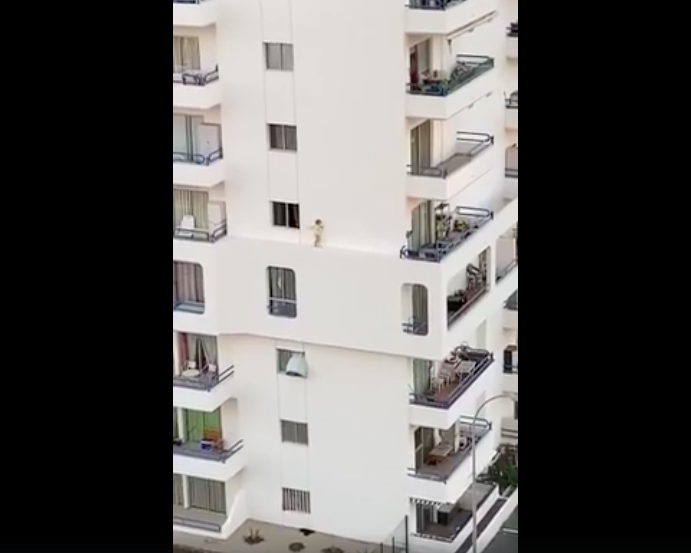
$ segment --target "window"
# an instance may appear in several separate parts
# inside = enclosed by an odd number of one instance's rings
[[[284,125],[269,125],[270,147],[273,150],[282,151],[297,152],[298,148],[297,127]]]
[[[307,424],[288,421],[281,421],[282,431],[282,439],[283,443],[288,443],[307,446],[309,445],[309,430]]]
[[[293,318],[297,318],[297,295],[296,276],[293,270],[283,268],[271,267],[268,269],[269,291],[269,314],[276,317]]]
[[[293,229],[300,229],[300,206],[297,204],[291,204],[279,202],[273,202],[272,206],[273,210],[273,226]]]
[[[280,348],[277,352],[277,362],[278,370],[279,374],[286,374],[287,372],[288,366],[295,352],[284,350],[280,350]]]
[[[293,45],[287,44],[269,43],[265,45],[266,66],[268,70],[287,71],[294,71],[294,54]]]
[[[292,512],[311,515],[311,496],[310,492],[299,490],[288,489],[284,488],[283,491],[283,512]]]

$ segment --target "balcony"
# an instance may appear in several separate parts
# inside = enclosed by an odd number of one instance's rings
[[[193,110],[209,110],[221,104],[221,91],[218,67],[212,71],[190,71],[180,74],[173,74],[173,108]]]
[[[481,20],[485,17],[491,15],[497,8],[497,0],[407,0],[406,27],[406,33],[414,35],[442,35],[447,36],[458,30]]]
[[[177,527],[186,530],[206,532],[216,534],[221,534],[224,526],[227,521],[227,515],[214,513],[195,509],[186,509],[180,506],[173,506],[173,528]]]
[[[519,146],[516,145],[508,149],[507,153],[505,174],[506,178],[505,185],[505,198],[508,200],[513,200],[519,197]]]
[[[216,24],[217,18],[217,0],[173,0],[173,26],[199,28],[205,28]]]
[[[449,213],[449,205],[442,205],[437,210],[438,225],[435,241],[418,247],[413,244],[414,232],[408,233],[409,244],[403,247],[400,253],[400,258],[424,262],[441,263],[459,249],[472,237],[479,232],[488,224],[494,220],[495,215],[493,211],[477,208],[460,206]]]
[[[173,261],[173,313],[178,312],[196,315],[203,315],[205,311],[204,278],[202,266],[189,263],[179,262]]]
[[[506,129],[512,131],[519,131],[519,92],[515,91],[506,101]]]
[[[429,120],[448,120],[471,105],[491,94],[494,87],[492,79],[495,67],[495,60],[491,57],[463,55],[458,57],[455,67],[449,72],[437,71],[420,76],[418,82],[411,82],[408,86],[407,117],[416,119]]]
[[[511,346],[506,349],[505,354],[503,372],[503,392],[510,395],[515,396],[519,394],[519,350],[518,346]]]
[[[504,309],[504,329],[512,331],[519,331],[519,295],[518,291],[506,302]]]
[[[494,365],[495,359],[493,354],[484,350],[477,350],[465,346],[457,348],[442,363],[428,363],[424,380],[421,375],[416,375],[416,384],[425,383],[422,389],[414,391],[410,396],[411,408],[411,423],[415,426],[444,430],[449,428],[464,414],[472,412],[476,409],[475,401],[478,394],[488,385],[489,369]],[[470,397],[465,396],[472,389],[478,391]]]
[[[455,504],[432,503],[415,499],[412,502],[416,511],[414,532],[411,537],[411,549],[425,551],[432,547],[432,551],[437,551],[441,553],[456,553],[466,540],[472,535],[473,505],[473,496],[475,496],[478,509],[479,520],[484,519],[499,498],[499,487],[491,483],[479,483],[467,491],[462,498]]]
[[[187,215],[181,216],[181,209],[175,209],[175,204],[174,202],[173,225],[172,230],[173,240],[197,242],[213,244],[227,236],[227,223],[225,220],[225,205],[217,203],[210,205],[208,210],[198,218],[192,215]],[[211,213],[219,222],[210,220]]]
[[[225,482],[233,478],[244,469],[246,461],[244,451],[244,442],[235,440],[230,446],[222,440],[205,440],[198,443],[186,442],[173,436],[173,473],[221,482]]]
[[[223,153],[222,148],[207,154],[173,151],[173,184],[198,188],[210,189],[223,183],[225,176],[224,172]]]
[[[487,269],[487,261],[480,262],[480,268],[472,264],[467,267],[466,272],[465,284],[462,288],[455,291],[451,295],[447,297],[447,310],[448,328],[452,329],[463,317],[470,310],[490,291]]]
[[[195,367],[188,366],[178,373],[173,372],[173,405],[180,408],[209,413],[214,412],[220,408],[225,402],[234,397],[235,387],[234,377],[236,372],[233,366],[221,371],[216,366],[208,365],[200,371]]]
[[[513,60],[519,60],[519,21],[512,23],[508,30],[507,35],[507,55],[508,59]]]
[[[457,136],[456,151],[450,158],[435,167],[410,166],[409,170],[408,183],[408,197],[418,199],[432,200],[446,202],[467,188],[479,179],[493,170],[493,161],[490,155],[483,155],[493,148],[495,143],[495,137],[485,134],[459,132]]]
[[[476,441],[478,464],[481,467],[489,465],[495,453],[495,445],[492,439],[493,427],[489,421],[480,421],[477,426],[473,426],[473,419],[464,416],[449,432],[434,432],[435,439],[432,447],[428,448],[421,444],[416,444],[418,453],[417,468],[409,470],[410,484],[410,496],[428,501],[447,503],[453,503],[467,491],[472,477],[472,457],[473,441]],[[448,443],[441,439],[442,434],[452,434],[457,437],[454,444]],[[429,432],[429,428],[422,431]]]

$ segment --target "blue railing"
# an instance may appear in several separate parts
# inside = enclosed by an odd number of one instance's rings
[[[464,132],[457,132],[456,153],[450,158],[438,166],[433,168],[425,167],[417,167],[409,166],[409,174],[415,176],[444,179],[448,178],[467,166],[475,159],[495,144],[495,137],[488,134]]]
[[[225,463],[245,447],[242,439],[230,448],[219,450],[206,446],[201,443],[185,443],[179,439],[173,438],[173,455],[176,455],[215,462]]]
[[[188,71],[181,73],[173,73],[173,84],[177,84],[189,86],[203,87],[218,81],[220,77],[219,70],[220,69],[216,68],[214,70],[209,72],[193,71]]]
[[[494,220],[495,212],[479,208],[460,206],[455,209],[453,216],[453,222],[450,230],[444,237],[438,237],[436,242],[419,248],[414,248],[410,245],[402,247],[400,254],[401,259],[405,259],[428,262],[440,263],[447,257],[460,248],[464,243],[478,232],[486,225]],[[414,236],[411,231],[408,236],[409,240]]]
[[[496,67],[495,61],[492,57],[462,55],[457,57],[457,63],[454,69],[448,73],[438,71],[413,77],[416,81],[408,85],[408,92],[413,95],[418,95],[436,97],[447,97]]]
[[[227,380],[233,377],[235,373],[234,367],[231,367],[220,373],[211,373],[207,372],[201,374],[197,377],[193,378],[186,378],[182,376],[173,376],[173,387],[189,389],[200,391],[209,392]]]
[[[467,350],[458,359],[459,365],[464,362],[468,361],[477,363],[476,367],[469,375],[462,377],[454,389],[442,399],[437,398],[437,393],[431,390],[426,394],[411,394],[410,400],[412,404],[431,408],[447,410],[451,409],[459,400],[486,372],[495,363],[495,358],[493,354],[487,351],[481,350]]]
[[[203,315],[205,312],[205,304],[201,303],[194,302],[188,301],[179,301],[173,300],[173,312],[185,313],[190,314],[199,315]]]
[[[173,151],[173,163],[192,164],[202,166],[208,166],[223,159],[223,149],[219,149],[208,155],[188,152],[179,152]]]
[[[444,11],[464,3],[469,0],[408,0],[408,8],[414,10]]]
[[[179,240],[214,243],[227,236],[227,223],[222,223],[218,225],[214,225],[212,230],[193,229],[189,229],[174,225],[172,230],[173,238]]]

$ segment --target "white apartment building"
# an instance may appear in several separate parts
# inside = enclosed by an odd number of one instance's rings
[[[411,552],[467,552],[472,530],[468,513],[474,493],[485,525],[484,544],[515,510],[519,492],[507,495],[490,484],[473,484],[471,446],[476,443],[478,465],[483,472],[491,466],[514,417],[511,401],[494,401],[476,414],[487,400],[517,387],[517,370],[507,368],[507,348],[517,345],[518,240],[517,71],[517,41],[505,31],[518,14],[517,0],[173,0],[173,531],[216,540],[227,539],[250,519],[377,544],[392,539]]]

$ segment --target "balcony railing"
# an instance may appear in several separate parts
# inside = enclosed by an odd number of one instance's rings
[[[420,531],[414,534],[416,537],[431,541],[451,544],[460,536],[465,528],[472,522],[473,514],[471,510],[462,508],[456,505],[450,515],[446,524],[419,521],[420,525]],[[474,489],[470,489],[464,498],[468,497],[466,504],[472,501],[472,494],[477,494],[479,500],[477,505],[478,509],[482,509],[497,489],[497,485],[477,484]],[[428,507],[430,503],[420,500],[413,500],[414,503]],[[440,503],[439,507],[446,506]]]
[[[518,312],[519,310],[519,293],[517,292],[506,302],[505,306],[509,311],[513,311]]]
[[[177,526],[191,529],[214,533],[222,533],[222,525],[216,523],[197,520],[187,517],[173,515],[173,526]]]
[[[519,365],[505,364],[504,367],[504,373],[508,375],[518,375],[519,373]]]
[[[179,73],[173,73],[173,84],[177,84],[187,86],[203,87],[218,81],[220,76],[218,67],[213,70],[206,72],[199,70],[186,71]]]
[[[440,263],[447,257],[457,250],[470,238],[495,218],[495,212],[479,208],[460,206],[455,209],[450,218],[449,224],[441,235],[437,236],[436,242],[416,248],[411,245],[404,246],[400,253],[400,258],[427,262]],[[413,231],[408,234],[409,242],[413,236]]]
[[[434,97],[445,97],[449,96],[494,68],[496,63],[493,57],[462,55],[457,57],[457,64],[451,72],[435,71],[430,73],[414,77],[415,82],[411,82],[408,86],[408,92],[413,95],[418,95]]]
[[[508,277],[513,271],[519,267],[519,259],[515,259],[505,267],[499,270],[497,274],[497,284],[501,283],[504,279]]]
[[[205,303],[194,302],[187,300],[177,300],[173,299],[173,312],[185,313],[197,315],[203,315],[205,311]]]
[[[182,240],[201,242],[214,243],[228,235],[227,234],[227,223],[222,223],[209,225],[210,229],[198,229],[188,228],[184,225],[174,225],[172,231],[173,235],[173,239]]]
[[[412,319],[408,323],[404,323],[403,326],[404,333],[411,335],[418,336],[427,336],[429,333],[429,322],[423,322]]]
[[[513,109],[518,110],[519,108],[519,91],[515,91],[511,96],[507,98],[506,103],[507,110],[508,109]]]
[[[426,394],[411,394],[411,404],[446,410],[451,408],[479,379],[496,362],[493,354],[484,350],[476,350],[469,348],[460,348],[440,366],[439,385],[434,384]]]
[[[514,22],[513,22],[507,30],[507,35],[511,38],[519,38],[519,22],[518,21]]]
[[[491,433],[493,426],[490,421],[481,421],[477,427],[473,427],[472,422],[469,418],[462,418],[470,422],[462,424],[465,428],[462,433],[463,441],[460,448],[454,452],[453,447],[449,444],[451,450],[451,454],[443,457],[429,456],[425,461],[424,465],[416,469],[410,469],[409,475],[416,478],[441,483],[446,485],[453,475],[472,454],[473,442],[478,445]]]
[[[204,442],[198,443],[184,443],[181,439],[173,438],[173,455],[176,455],[215,462],[225,463],[244,448],[244,442],[241,440],[229,448],[215,448],[212,444]]]
[[[173,386],[175,387],[188,389],[207,392],[211,391],[222,383],[234,376],[235,370],[233,366],[220,373],[213,371],[209,371],[203,372],[198,375],[193,377],[185,376],[173,376]]]
[[[408,0],[408,8],[415,10],[445,11],[463,3],[469,0]]]
[[[185,152],[179,152],[173,151],[173,164],[179,163],[190,164],[202,166],[208,166],[218,161],[223,159],[223,149],[219,149],[207,155],[197,153]]]
[[[514,146],[507,151],[506,170],[506,177],[519,179],[519,146]]]
[[[450,329],[475,305],[486,295],[489,290],[489,286],[485,283],[484,285],[464,291],[460,291],[453,296],[447,298],[448,318],[448,328]]]
[[[468,165],[476,158],[495,144],[495,137],[487,134],[460,132],[457,135],[457,152],[450,158],[438,166],[433,168],[427,167],[409,167],[409,173],[414,176],[447,179],[454,174]]]

